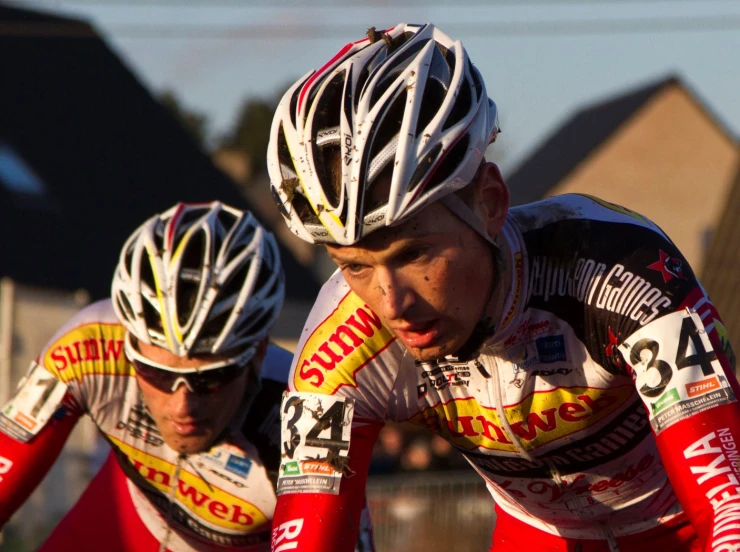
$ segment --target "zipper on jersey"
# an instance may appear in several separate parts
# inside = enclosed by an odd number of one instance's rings
[[[485,362],[492,375],[486,379],[489,401],[494,404],[500,421],[507,436],[520,454],[530,462],[536,465],[544,464],[548,466],[553,480],[565,494],[572,496],[572,503],[575,507],[579,516],[583,519],[587,520],[580,502],[580,498],[573,493],[569,485],[563,480],[555,463],[551,460],[545,459],[541,460],[531,455],[524,447],[521,441],[512,429],[507,417],[503,404],[503,394],[496,352],[489,348],[487,351],[483,351],[478,360],[483,362],[485,358],[491,362]],[[620,552],[616,538],[606,522],[597,522],[609,548],[609,552]]]

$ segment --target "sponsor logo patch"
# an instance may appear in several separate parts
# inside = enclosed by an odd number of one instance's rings
[[[535,341],[537,352],[541,363],[552,363],[567,360],[565,350],[564,335],[556,335],[554,336],[550,336],[538,338]]]
[[[632,368],[637,389],[649,411],[652,426],[656,434],[677,422],[690,417],[694,414],[721,405],[737,401],[733,391],[726,379],[721,365],[709,339],[704,324],[696,312],[687,309],[663,316],[630,336],[618,347]],[[679,399],[667,406],[662,396],[670,386]]]
[[[526,449],[533,449],[578,433],[608,416],[633,395],[634,389],[631,385],[605,390],[583,387],[561,388],[533,393],[517,404],[506,407],[506,415],[512,430]],[[445,437],[462,450],[486,449],[496,451],[519,452],[508,436],[495,409],[482,406],[473,397],[453,400],[426,409],[412,418],[412,423],[425,426]]]
[[[687,397],[694,397],[705,394],[709,392],[720,388],[721,386],[718,378],[716,376],[704,380],[686,385]]]
[[[687,280],[683,268],[683,261],[677,258],[673,258],[663,251],[659,249],[659,260],[647,266],[648,269],[654,270],[660,272],[665,283],[666,283],[675,278],[683,280]]]
[[[98,324],[85,325],[75,329],[63,336],[48,349],[43,359],[43,365],[60,380],[65,383],[74,380],[82,381],[83,376],[99,374],[104,375],[135,375],[133,369],[126,359],[123,349],[125,330],[120,324]]]
[[[392,333],[383,326],[378,316],[353,293],[348,293],[327,319],[317,327],[305,344],[297,361],[294,377],[295,388],[299,391],[332,394],[342,385],[357,386],[355,377],[357,372],[392,343],[395,339]]]
[[[526,370],[530,367],[536,364],[548,364],[567,361],[564,336],[562,335],[555,335],[553,336],[544,336],[529,342],[519,344],[507,350],[508,357],[514,365],[515,371]]]
[[[133,447],[119,440],[109,436],[115,446],[127,455],[132,468],[146,480],[148,484],[162,492],[166,496],[172,492],[171,486],[176,483],[174,500],[192,516],[202,519],[220,529],[232,531],[252,530],[267,523],[266,516],[254,505],[215,486],[213,481],[206,483],[199,475],[191,473],[184,468],[180,470],[179,478],[175,479],[176,465]]]
[[[529,290],[532,298],[540,298],[545,303],[560,297],[569,297],[588,306],[593,306],[597,309],[626,316],[643,326],[669,310],[672,305],[671,297],[640,276],[626,269],[624,265],[618,263],[610,266],[597,260],[582,257],[566,262],[560,259],[548,256],[536,256],[531,259]]]

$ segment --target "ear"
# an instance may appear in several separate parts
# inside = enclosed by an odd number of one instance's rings
[[[478,170],[474,187],[474,210],[482,222],[488,233],[492,238],[499,233],[505,222],[510,204],[510,198],[509,191],[496,164],[484,161]]]

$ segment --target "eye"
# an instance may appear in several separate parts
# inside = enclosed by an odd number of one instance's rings
[[[340,268],[345,274],[349,274],[355,276],[361,274],[368,266],[358,263],[347,263]]]
[[[400,260],[405,263],[412,263],[421,260],[425,257],[427,253],[427,249],[422,247],[418,247],[416,248],[408,249],[400,256]]]

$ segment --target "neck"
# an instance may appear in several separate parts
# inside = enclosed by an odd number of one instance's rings
[[[499,250],[495,245],[491,245],[492,268],[490,289],[486,307],[484,308],[480,318],[467,342],[456,352],[455,356],[460,360],[466,361],[478,356],[479,351],[493,335],[502,318],[504,305],[512,279],[507,246],[503,243],[497,243]]]
[[[496,242],[500,251],[497,254],[494,249],[493,270],[493,274],[494,288],[485,311],[485,316],[490,317],[491,322],[498,328],[504,315],[504,308],[507,296],[512,284],[513,277],[513,273],[508,246],[505,239],[498,238]]]

